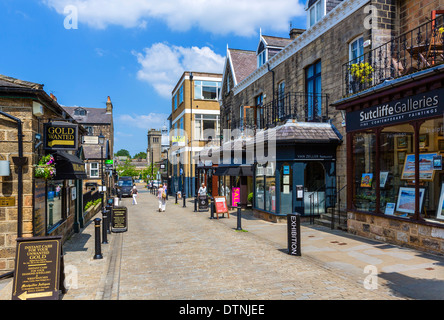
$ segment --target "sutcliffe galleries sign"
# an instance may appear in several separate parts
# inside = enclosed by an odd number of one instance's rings
[[[442,88],[435,90],[393,101],[361,110],[351,112],[346,114],[346,128],[347,132],[394,124],[411,121],[419,119],[442,115],[444,111],[444,92]]]
[[[60,122],[44,123],[44,143],[45,149],[50,150],[77,150],[78,146],[78,126],[70,123]]]

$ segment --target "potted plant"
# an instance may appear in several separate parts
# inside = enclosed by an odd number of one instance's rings
[[[38,178],[42,178],[46,180],[51,179],[55,176],[56,172],[54,158],[50,153],[49,155],[45,156],[42,157],[39,162],[35,169],[35,177]]]
[[[252,206],[253,200],[253,193],[249,193],[247,198],[248,206]]]
[[[364,89],[366,84],[369,84],[373,81],[372,74],[374,71],[373,67],[367,62],[361,62],[359,63],[355,63],[351,65],[350,69],[351,79],[352,77],[351,82],[350,84],[354,93],[360,90]]]

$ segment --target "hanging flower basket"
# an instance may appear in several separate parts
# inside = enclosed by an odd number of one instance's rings
[[[46,180],[54,178],[56,172],[54,158],[52,155],[48,155],[41,158],[38,165],[36,165],[35,172],[35,177],[38,178],[42,178]]]

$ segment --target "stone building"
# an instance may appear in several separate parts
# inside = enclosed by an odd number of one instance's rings
[[[442,1],[394,1],[388,5],[381,1],[372,2],[378,10],[377,27],[386,31],[386,42],[379,46],[367,47],[361,56],[342,62],[342,95],[333,101],[333,106],[345,114],[347,149],[346,155],[348,232],[371,238],[440,254],[444,253],[444,172],[442,164],[442,154],[444,150],[443,126],[444,102],[444,5]]]
[[[86,166],[86,170],[88,178],[84,180],[84,191],[86,192],[96,188],[102,184],[102,171],[105,184],[108,188],[113,186],[115,178],[112,173],[113,171],[106,171],[106,167],[104,161],[113,159],[114,133],[113,110],[113,105],[108,95],[105,108],[97,108],[74,106],[63,106],[64,110],[79,123],[84,127],[87,133],[83,138],[82,145]],[[98,141],[101,134],[104,138],[104,143],[102,146]],[[104,166],[102,169],[102,162]]]
[[[16,242],[17,237],[61,236],[64,241],[74,232],[78,232],[83,215],[82,194],[82,181],[86,176],[81,155],[76,147],[80,145],[81,138],[84,133],[83,129],[57,102],[54,96],[48,95],[43,89],[43,85],[0,75],[0,161],[2,165],[0,176],[0,271],[12,270],[14,265]],[[52,155],[55,162],[55,175],[47,179],[39,174],[38,166],[42,156]],[[68,127],[72,134],[54,139],[50,137],[51,130],[58,131]],[[62,144],[67,147],[62,151]]]

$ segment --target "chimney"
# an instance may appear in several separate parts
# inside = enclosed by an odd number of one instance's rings
[[[295,39],[299,36],[304,32],[305,32],[305,29],[301,29],[293,28],[290,30],[290,39]]]
[[[50,92],[50,96],[53,100],[57,102],[57,100],[56,96],[51,93]]]
[[[106,112],[107,114],[111,114],[112,113],[113,105],[109,96],[108,96],[106,104]]]

